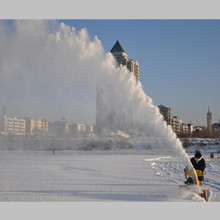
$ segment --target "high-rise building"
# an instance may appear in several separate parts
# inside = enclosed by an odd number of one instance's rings
[[[211,127],[212,121],[212,114],[210,109],[210,105],[208,108],[207,119],[207,128],[208,132],[210,132],[211,134],[212,130],[212,125]]]
[[[134,124],[135,120],[134,111],[133,109],[120,110],[119,106],[115,106],[114,103],[108,103],[108,108],[106,105],[106,97],[103,95],[104,93],[103,89],[105,89],[105,88],[101,88],[97,85],[96,92],[96,132],[99,133],[107,132],[115,130],[126,130],[126,128]],[[139,79],[139,66],[138,62],[132,59],[129,59],[128,56],[123,48],[119,42],[118,40],[113,47],[110,52],[114,56],[116,60],[118,65],[121,65],[126,66],[129,71],[134,74],[135,78],[138,83]]]
[[[132,59],[129,59],[128,56],[125,51],[121,45],[119,41],[117,41],[111,50],[112,51],[110,51],[117,61],[118,63],[118,65],[122,65],[126,66],[129,71],[133,73],[136,78],[137,81],[139,81],[139,63],[136,61]]]

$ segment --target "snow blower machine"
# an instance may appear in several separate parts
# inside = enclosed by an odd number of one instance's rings
[[[184,187],[187,188],[193,192],[197,194],[203,198],[206,200],[204,201],[208,201],[207,191],[207,187],[203,185],[204,176],[202,171],[200,170],[196,170],[192,168],[191,169],[187,166],[184,170],[186,181],[185,180],[185,185],[180,185],[180,187]]]

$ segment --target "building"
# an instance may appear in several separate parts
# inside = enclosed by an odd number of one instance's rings
[[[172,124],[173,110],[172,108],[167,107],[163,105],[159,105],[158,107],[160,111],[160,112],[163,116],[165,121],[166,121],[168,125],[171,125]]]
[[[210,105],[208,108],[207,119],[207,129],[210,134],[212,131],[212,125],[211,127],[212,121],[212,114],[210,109]]]
[[[48,132],[48,120],[40,118],[25,118],[26,122],[26,133],[28,134],[32,134],[30,135],[38,133],[39,134],[44,134]]]
[[[56,121],[52,124],[51,125],[55,126],[52,129],[54,133],[52,134],[55,135],[57,137],[66,137],[69,133],[68,123],[65,118],[60,119],[62,120]]]
[[[48,121],[48,133],[50,136],[54,136],[55,135],[54,126],[54,122],[52,122]]]
[[[110,52],[114,56],[117,61],[118,65],[122,65],[126,66],[129,71],[133,73],[136,78],[137,81],[139,81],[139,63],[136,61],[132,59],[129,59],[128,56],[125,51],[121,45],[119,41],[117,41],[113,47]]]
[[[194,130],[193,125],[194,124],[188,123],[190,124],[184,123],[182,123],[182,132],[180,133],[185,134],[192,134]]]
[[[194,124],[190,123],[188,125],[187,123],[188,127],[189,133],[193,133],[194,127],[193,129],[193,125]]]
[[[182,133],[182,120],[178,119],[177,116],[174,116],[170,118],[171,122],[171,126],[174,132],[178,135]]]
[[[26,120],[25,120],[21,118],[12,117],[8,117],[4,115],[5,116],[1,117],[0,128],[1,133],[5,135],[10,135],[8,134],[17,135],[25,135],[26,129]]]
[[[218,123],[216,123],[212,124],[212,130],[216,133],[220,134],[220,119]]]
[[[200,132],[204,131],[206,128],[202,126],[194,126],[193,128],[193,132],[197,133]]]
[[[75,137],[77,137],[87,135],[93,133],[93,126],[91,125],[79,123],[73,123],[69,125],[69,135]]]
[[[123,130],[125,130],[124,131],[130,127],[135,123],[135,118],[134,109],[126,109],[118,108],[121,106],[115,106],[114,102],[110,103],[112,101],[108,100],[108,106],[112,106],[111,107],[107,107],[105,103],[106,103],[106,99],[103,95],[105,91],[102,91],[106,88],[100,88],[100,86],[97,86],[96,91],[96,133],[108,133],[112,131]],[[129,71],[134,74],[136,81],[139,82],[139,66],[138,62],[132,59],[129,59],[128,56],[125,51],[121,45],[119,41],[117,41],[112,48],[110,52],[115,58],[119,66],[121,65],[126,66]]]
[[[163,105],[159,105],[158,107],[160,111],[161,114],[163,115],[164,119],[167,123],[167,124],[171,126],[173,130],[177,135],[184,134],[191,134],[193,131],[193,124],[189,123],[189,124],[181,122],[183,121],[179,119],[178,118],[177,116],[173,116],[173,109],[165,106]]]
[[[93,125],[89,124],[86,124],[86,133],[89,134],[93,133]]]
[[[83,136],[86,132],[86,126],[85,124],[77,123],[73,123],[69,125],[69,135],[74,137]]]

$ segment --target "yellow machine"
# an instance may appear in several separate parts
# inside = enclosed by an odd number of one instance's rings
[[[203,181],[201,180],[205,179],[203,177],[203,172],[201,170],[189,169],[187,166],[184,170],[186,179],[185,184],[186,185],[181,185],[181,187],[187,187],[194,186],[196,185],[200,187],[200,192],[195,191],[195,193],[199,194],[199,195],[207,201],[208,201],[207,194],[207,187],[203,185]]]
[[[185,171],[186,181],[187,179],[188,183],[190,183],[198,185],[202,185],[202,181],[198,180],[202,178],[200,177],[203,177],[203,172],[200,170],[190,170],[186,168],[184,171]],[[192,178],[192,180],[188,179],[191,178]]]

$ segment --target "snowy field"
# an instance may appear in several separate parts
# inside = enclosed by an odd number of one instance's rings
[[[118,149],[116,150],[97,150],[93,151],[71,150],[56,151],[53,155],[52,151],[38,150],[0,150],[0,201],[5,202],[104,202],[110,201],[113,202],[176,202],[205,202],[200,196],[185,189],[180,189],[179,185],[183,184],[185,179],[183,171],[185,166],[185,162],[171,151],[163,151],[151,149]],[[202,152],[207,164],[205,179],[204,184],[208,189],[209,202],[220,202],[220,162],[218,149],[220,145],[211,145],[201,146],[195,143],[186,150],[190,158],[194,153],[195,149],[200,149]],[[215,153],[214,158],[210,158],[211,151]]]

